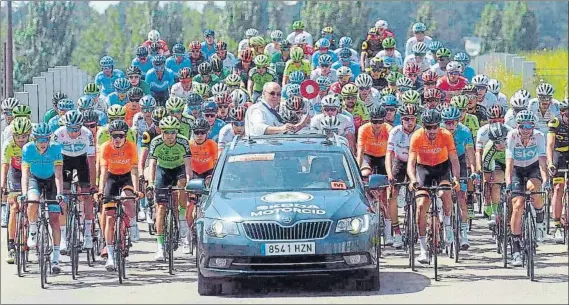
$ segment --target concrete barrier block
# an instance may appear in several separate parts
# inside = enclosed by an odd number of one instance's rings
[[[46,80],[46,94],[48,107],[51,107],[52,103],[51,100],[55,91],[54,88],[54,75],[53,71],[48,71],[46,72],[45,72],[44,76]]]
[[[536,69],[536,63],[532,61],[524,61],[522,65],[523,84],[525,88],[530,88],[536,74],[535,67]]]
[[[48,98],[48,96],[46,90],[46,78],[44,77],[33,77],[33,83],[38,85],[38,101],[39,101],[37,109],[38,115],[39,117],[43,118],[43,117],[45,113],[49,108],[48,103],[51,104],[51,97]]]
[[[506,71],[508,72],[512,72],[513,68],[513,64],[512,60],[515,55],[516,57],[516,54],[512,54],[506,53],[504,56],[504,61],[503,61],[505,68]]]
[[[13,96],[19,100],[21,104],[29,105],[29,96],[28,92],[15,92]]]
[[[51,68],[47,70],[53,72],[54,76],[53,82],[54,82],[53,90],[55,94],[55,92],[62,91],[61,85],[62,75],[62,70],[58,68]]]
[[[24,89],[29,95],[28,100],[28,104],[32,110],[32,119],[38,122],[39,120],[38,106],[39,102],[38,95],[38,85],[36,84],[24,84]]]
[[[522,65],[525,59],[525,57],[520,56],[516,56],[512,58],[513,66],[513,70],[512,72],[517,75],[522,75]]]
[[[61,72],[60,81],[61,79],[60,83],[61,91],[69,96],[70,96],[70,93],[68,85],[68,72],[66,66],[56,66]]]

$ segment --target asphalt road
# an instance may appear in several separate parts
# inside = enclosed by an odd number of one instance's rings
[[[547,241],[538,248],[535,283],[529,281],[523,268],[502,268],[501,257],[495,252],[488,230],[480,226],[482,220],[477,220],[471,236],[471,248],[462,254],[459,264],[447,257],[439,259],[441,281],[434,281],[432,267],[420,265],[415,273],[407,267],[406,253],[389,248],[384,251],[384,257],[381,261],[381,288],[379,292],[355,292],[346,290],[341,282],[330,278],[306,278],[291,280],[252,280],[243,284],[239,292],[219,297],[201,297],[197,292],[197,279],[194,259],[180,253],[176,263],[176,275],[170,276],[165,263],[154,262],[155,239],[145,232],[141,232],[141,239],[133,248],[127,262],[127,280],[121,286],[115,274],[105,271],[101,258],[93,268],[87,266],[85,256],[81,255],[80,276],[76,281],[71,279],[69,257],[63,256],[62,273],[49,279],[49,289],[41,290],[38,270],[34,254],[31,269],[22,279],[17,276],[15,266],[5,263],[6,252],[5,229],[2,228],[0,300],[2,304],[9,303],[167,303],[352,303],[514,303],[551,303],[568,304],[569,280],[567,247]],[[142,229],[146,224],[139,224]]]

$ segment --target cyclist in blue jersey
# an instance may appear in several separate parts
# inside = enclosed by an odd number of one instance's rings
[[[49,141],[52,133],[49,127],[46,123],[39,123],[32,128],[32,135],[34,140],[23,146],[22,151],[22,194],[19,198],[20,202],[24,200],[38,201],[43,190],[45,200],[56,200],[61,203],[64,199],[63,192],[63,168],[62,145]],[[49,220],[52,231],[53,246],[51,270],[53,274],[58,274],[61,270],[59,263],[61,233],[59,217],[62,209],[58,203],[48,202],[49,216]],[[32,249],[36,247],[37,243],[38,222],[38,204],[33,203],[28,206],[29,234],[28,232],[27,246]]]
[[[339,61],[335,62],[332,66],[332,70],[333,69],[337,71],[339,67],[345,66],[349,67],[352,72],[351,82],[352,81],[361,73],[361,69],[359,64],[351,58],[352,54],[349,48],[341,48],[338,54],[339,56]]]
[[[174,85],[174,78],[172,70],[165,67],[165,56],[157,56],[153,58],[153,68],[147,72],[146,77],[146,81],[150,87],[151,95],[156,99],[158,106],[164,106],[167,99],[168,99],[170,87]]]
[[[212,55],[216,53],[215,35],[215,31],[214,31],[210,29],[206,29],[203,33],[204,35],[205,41],[201,43],[201,50],[204,55],[208,61],[210,59]]]
[[[77,104],[78,110],[82,113],[89,110],[93,110],[97,115],[99,119],[98,120],[98,124],[99,126],[103,126],[107,124],[108,119],[106,113],[99,110],[94,109],[94,105],[95,99],[92,95],[83,95],[78,99]]]
[[[189,59],[186,55],[186,50],[182,43],[177,43],[172,47],[173,56],[169,57],[166,61],[166,68],[172,70],[174,74],[174,79],[176,83],[178,80],[177,75],[179,70],[183,68],[191,68],[191,63]]]
[[[397,109],[399,105],[397,100],[395,96],[393,95],[384,95],[380,100],[380,105],[381,105],[386,109],[387,113],[384,120],[393,127],[400,125],[401,125],[401,115],[397,110]]]
[[[68,98],[64,98],[59,101],[57,105],[57,111],[58,111],[57,115],[50,119],[47,124],[51,131],[53,132],[59,128],[62,125],[60,119],[62,119],[67,112],[75,109],[75,104],[72,100]]]
[[[124,72],[118,69],[114,69],[114,59],[110,56],[103,56],[99,62],[100,67],[102,71],[98,73],[95,77],[95,82],[100,89],[100,98],[104,98],[108,95],[114,92],[113,84],[117,78],[125,77]]]
[[[191,116],[195,118],[201,117],[201,108],[204,101],[203,97],[197,93],[191,92],[186,99],[186,105],[184,111],[185,114]]]
[[[132,59],[131,65],[134,66],[138,67],[141,71],[142,72],[141,76],[142,80],[144,80],[147,72],[152,68],[152,56],[150,56],[147,48],[143,46],[139,46],[136,51],[136,57]]]
[[[202,106],[202,110],[203,116],[210,126],[210,131],[207,138],[217,142],[219,135],[220,131],[226,123],[222,120],[217,117],[218,111],[218,107],[216,103],[212,101],[205,101]]]
[[[329,40],[325,38],[322,38],[317,41],[318,49],[312,56],[311,63],[312,61],[312,69],[317,69],[315,68],[319,66],[319,64],[318,60],[321,55],[326,54],[330,55],[332,58],[332,62],[337,62],[339,59],[337,55],[332,51],[330,49],[330,40]]]
[[[462,64],[463,70],[462,75],[471,83],[472,79],[476,74],[475,70],[470,66],[469,65],[471,60],[469,56],[464,52],[459,52],[454,55],[454,61],[456,61]]]
[[[291,90],[294,92],[298,91],[298,94],[300,94],[300,84],[305,80],[305,76],[303,72],[301,71],[294,71],[290,73],[289,78],[289,82],[282,88],[281,97],[284,101],[288,99],[288,93],[291,89],[288,88],[296,88]]]
[[[115,92],[112,93],[108,95],[108,106],[119,105],[124,106],[128,101],[127,93],[128,91],[131,87],[131,83],[125,78],[118,78],[114,83],[113,87],[114,85]]]
[[[537,119],[533,113],[527,110],[522,110],[516,116],[517,127],[508,133],[506,143],[506,170],[505,175],[506,187],[508,191],[524,192],[526,191],[538,191],[541,189],[550,190],[551,188],[548,178],[545,149],[546,145],[544,134],[535,128]],[[510,225],[513,257],[512,262],[512,266],[523,266],[523,261],[521,255],[520,239],[521,239],[522,216],[524,212],[525,201],[524,196],[517,193],[512,195],[512,213]],[[532,195],[532,201],[531,203],[535,210],[536,234],[536,240],[539,242],[543,240],[545,234],[544,219],[545,214],[543,200],[541,195]]]
[[[480,177],[476,174],[474,160],[474,147],[472,134],[469,128],[459,122],[461,111],[457,108],[452,106],[442,110],[441,114],[443,121],[443,126],[452,133],[455,144],[460,166],[460,179],[468,176],[469,168],[471,173],[470,178],[473,180],[479,180]],[[468,235],[468,210],[466,200],[467,182],[459,180],[461,185],[458,194],[458,202],[460,206],[462,225],[461,223],[460,244],[461,250],[466,250],[469,248]],[[447,232],[447,242],[452,242],[453,238],[453,231],[451,227],[450,218],[444,217],[445,225],[445,232]]]

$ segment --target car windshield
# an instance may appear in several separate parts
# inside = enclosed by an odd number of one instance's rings
[[[284,152],[277,152],[235,155],[229,156],[223,167],[218,191],[241,192],[307,190],[346,190],[354,187],[354,181],[346,158],[342,152],[288,151]]]

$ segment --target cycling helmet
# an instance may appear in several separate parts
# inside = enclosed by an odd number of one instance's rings
[[[294,21],[292,25],[292,29],[295,30],[303,30],[305,26],[303,22],[299,20],[295,21]]]
[[[353,42],[351,38],[347,36],[343,36],[345,37],[341,37],[339,41],[339,47],[342,48],[349,48],[351,47]]]
[[[201,43],[199,41],[195,40],[193,41],[191,41],[188,46],[189,46],[189,49],[195,51],[200,50],[201,52]]]
[[[404,77],[403,74],[402,74],[398,72],[392,72],[387,75],[386,79],[388,83],[396,83],[398,79]]]
[[[159,128],[162,130],[176,130],[176,131],[180,129],[180,122],[176,117],[172,116],[165,116],[160,120],[159,124]]]
[[[552,96],[554,92],[555,91],[553,86],[551,84],[547,83],[541,83],[537,86],[536,90],[536,94],[539,96]]]
[[[285,107],[288,109],[295,111],[299,111],[304,109],[305,105],[304,100],[302,97],[297,95],[298,96],[289,96],[286,101],[285,103]]]
[[[204,130],[208,131],[210,130],[210,126],[208,122],[208,121],[203,118],[199,118],[194,121],[193,128],[194,132],[196,130]]]
[[[209,96],[210,90],[209,85],[208,85],[204,83],[194,83],[192,88],[194,92],[199,94],[203,97]]]
[[[265,42],[263,37],[259,36],[255,36],[250,38],[249,39],[249,46],[252,47],[263,47],[265,46]]]
[[[83,122],[83,115],[80,111],[76,110],[71,110],[73,111],[68,111],[65,115],[65,125],[68,127],[75,127],[82,126]]]
[[[318,65],[326,65],[330,66],[332,63],[332,57],[328,54],[323,54],[318,57]]]
[[[284,123],[289,123],[294,124],[298,123],[300,119],[296,112],[294,110],[284,107],[280,109],[280,115],[283,120]]]
[[[218,40],[216,44],[216,49],[217,51],[226,50],[227,48],[227,43],[223,41],[219,40]]]
[[[529,101],[531,99],[531,95],[528,90],[523,89],[521,89],[515,92],[517,93],[514,94],[518,95],[517,94],[521,95],[521,96]]]
[[[330,40],[326,38],[322,38],[318,40],[317,43],[320,49],[321,48],[329,48],[330,46]]]
[[[228,88],[226,84],[224,83],[217,83],[213,85],[211,89],[211,94],[214,96],[224,93],[228,91]]]
[[[369,65],[366,69],[366,71],[369,71],[370,69],[373,71],[378,71],[383,68],[385,67],[384,64],[384,59],[381,57],[372,57],[370,60]]]
[[[136,75],[140,76],[142,73],[141,69],[139,67],[135,66],[129,66],[126,71],[127,76]]]
[[[144,94],[143,90],[139,87],[133,87],[129,89],[127,93],[128,99],[131,102],[138,102],[144,95]]]
[[[282,31],[278,30],[275,30],[271,32],[270,37],[273,41],[277,41],[278,42],[282,41],[284,35]]]
[[[267,56],[263,54],[259,55],[257,55],[254,59],[255,66],[259,68],[268,67],[270,63],[269,64],[269,60]]]
[[[185,68],[181,68],[178,72],[178,77],[180,80],[183,79],[192,79],[191,70],[190,68],[186,67]]]
[[[253,58],[253,53],[251,49],[246,49],[242,51],[240,56],[242,61],[251,62]]]
[[[18,117],[13,120],[11,124],[13,133],[17,135],[28,134],[31,132],[32,128],[32,124],[30,119],[28,118],[22,117]]]
[[[478,74],[473,77],[471,83],[472,84],[478,87],[485,87],[488,85],[489,77],[483,74]]]
[[[352,54],[350,49],[348,48],[343,48],[339,51],[338,55],[340,59],[345,60],[349,60],[351,58]]]
[[[414,84],[413,85],[413,80],[405,76],[401,77],[396,80],[396,85],[398,88],[403,87],[412,88]]]
[[[352,72],[350,68],[346,66],[342,66],[338,68],[336,72],[338,78],[342,76],[352,76]]]
[[[82,111],[92,109],[94,108],[94,97],[89,95],[83,95],[85,96],[81,96],[77,101],[77,108]]]
[[[441,47],[443,48],[439,48],[436,52],[436,57],[439,59],[444,57],[449,58],[451,57],[451,50],[447,48]]]
[[[469,102],[469,98],[465,95],[456,95],[452,97],[450,101],[450,105],[459,109],[460,110],[462,110],[467,109]]]
[[[20,117],[31,118],[31,110],[30,106],[21,104],[17,105],[12,109],[13,115],[16,118]],[[72,101],[70,100],[68,101],[71,101],[71,105],[74,106]]]
[[[420,72],[420,68],[418,64],[415,62],[407,62],[407,64],[405,66],[403,71],[404,75],[412,74],[416,74]]]
[[[470,58],[468,54],[464,52],[459,52],[457,53],[456,53],[453,59],[458,62],[462,63],[464,65],[468,65],[470,62]]]
[[[326,34],[333,34],[334,32],[333,27],[329,26],[326,27],[324,27],[321,31],[322,36],[323,35]]]
[[[170,111],[181,111],[183,110],[185,106],[185,102],[182,98],[175,96],[170,96],[166,102],[166,109]]]
[[[93,110],[87,110],[82,113],[83,115],[83,123],[90,123],[95,122],[96,124],[99,120],[99,115]]]
[[[507,127],[503,124],[498,122],[496,123],[492,123],[491,125],[490,123],[488,136],[490,140],[495,141],[502,141],[506,139],[508,131],[509,131]]]
[[[381,95],[385,96],[386,95],[394,95],[396,94],[396,90],[392,88],[388,87],[384,87],[381,91]]]
[[[531,123],[535,124],[536,123],[536,119],[534,114],[531,111],[527,110],[521,110],[516,116],[516,122],[517,124],[526,123]]]
[[[423,42],[417,42],[412,48],[413,53],[416,54],[426,54],[427,52],[427,47],[425,43]]]
[[[281,51],[289,51],[292,45],[291,44],[288,40],[283,40],[281,43]]]
[[[114,65],[114,59],[110,56],[104,56],[100,59],[99,64],[101,68],[108,67],[113,67]]]
[[[443,48],[443,44],[439,41],[437,40],[433,40],[428,43],[428,48],[431,52],[435,53],[436,52],[440,49]]]
[[[186,50],[182,43],[177,43],[172,47],[172,51],[173,55],[178,56],[183,56],[186,52]]]
[[[373,86],[373,81],[372,77],[368,74],[361,74],[357,76],[355,80],[355,84],[358,88],[371,87]]]
[[[223,72],[223,61],[220,57],[215,54],[211,57],[210,62],[212,68],[212,72],[218,72],[216,73]]]
[[[156,41],[160,40],[160,33],[156,30],[150,30],[148,34],[148,40],[152,42],[158,42]]]
[[[57,107],[60,110],[69,111],[75,109],[75,104],[72,100],[68,98],[63,98],[65,99],[62,99],[58,102]],[[30,113],[31,115],[31,110]],[[28,107],[29,109],[29,106]]]
[[[290,56],[292,60],[297,62],[301,61],[304,57],[304,52],[302,48],[298,47],[293,47],[290,52]]]
[[[239,75],[234,73],[230,74],[226,77],[225,82],[228,86],[239,86],[241,83],[241,79]]]
[[[410,90],[403,92],[400,97],[400,99],[403,103],[407,104],[408,103],[413,104],[417,104],[420,102],[421,98],[420,94],[418,91],[414,90]]]
[[[299,84],[304,81],[305,77],[303,72],[299,71],[294,71],[290,73],[289,77],[289,81],[294,84]]]
[[[98,86],[94,83],[87,83],[84,88],[84,94],[87,95],[99,95],[99,93],[100,91]],[[54,102],[55,100],[55,94],[54,96]],[[58,101],[61,98],[57,98]]]
[[[386,37],[382,42],[382,46],[384,49],[389,48],[395,48],[396,42],[394,38],[392,37]]]
[[[121,119],[119,119],[112,121],[109,125],[108,129],[109,133],[111,133],[117,131],[121,131],[125,133],[128,131],[129,127],[125,120]]]
[[[217,113],[219,108],[218,107],[216,103],[212,101],[207,101],[202,104],[201,111],[204,113]]]
[[[428,124],[440,124],[442,119],[441,115],[439,111],[435,109],[426,109],[422,114],[421,120],[422,120],[423,125]]]
[[[423,95],[424,99],[428,99],[435,98],[440,100],[443,97],[442,92],[440,89],[436,88],[432,88],[424,90]]]
[[[1,106],[2,111],[5,111],[12,110],[20,103],[18,99],[13,97],[10,97],[3,100]]]
[[[521,94],[515,93],[510,99],[510,106],[515,110],[520,110],[527,109],[529,103],[529,99],[528,99]]]
[[[259,33],[256,29],[252,28],[250,28],[245,31],[245,36],[248,38],[255,36],[257,36]]]
[[[380,101],[382,106],[398,106],[399,104],[398,100],[397,99],[394,95],[389,94],[382,96],[382,97]]]
[[[461,94],[469,95],[470,94],[476,94],[477,92],[476,86],[473,84],[468,84],[463,88],[461,90]]]
[[[243,105],[247,102],[249,101],[249,95],[244,90],[240,89],[237,89],[233,91],[232,90],[230,98],[232,103],[233,103],[234,107]]]
[[[295,96],[300,96],[301,92],[300,91],[300,85],[295,83],[291,83],[291,84],[287,86],[285,91],[288,98]]]
[[[500,92],[501,88],[501,83],[499,80],[495,79],[489,79],[487,87],[490,92],[494,94],[498,94]]]
[[[412,26],[412,30],[414,33],[421,32],[425,32],[427,28],[426,28],[425,24],[421,23],[422,22],[417,22]]]
[[[39,123],[32,127],[32,136],[35,138],[40,138],[49,137],[53,134],[52,133],[51,129],[47,123],[41,122],[43,123]]]
[[[384,119],[387,113],[386,109],[381,105],[371,105],[373,106],[369,109],[369,113],[370,119]]]
[[[150,51],[154,54],[156,54],[159,50],[161,47],[161,43],[159,42],[152,42],[150,45]]]
[[[460,63],[456,61],[450,61],[446,66],[446,71],[449,72],[460,72],[462,71],[462,67],[461,63]]]
[[[231,99],[230,93],[227,91],[220,93],[213,96],[213,100],[216,104],[220,105],[225,104],[223,105],[228,104],[230,103]]]
[[[339,109],[341,106],[341,102],[337,95],[333,94],[328,95],[324,96],[320,103],[322,108],[329,107],[334,107]]]
[[[192,92],[187,96],[186,101],[188,106],[193,106],[193,107],[197,106],[201,108],[202,103],[204,102],[204,98],[199,94],[194,92]]]
[[[238,106],[229,108],[229,113],[228,113],[230,120],[238,122],[241,122],[245,120],[245,116],[247,109],[245,106],[241,105]]]
[[[562,100],[559,103],[559,108],[560,110],[569,109],[569,100],[566,98]]]
[[[139,57],[147,57],[148,55],[148,49],[146,47],[142,46],[138,46],[136,50],[136,56]]]
[[[215,37],[215,31],[210,29],[207,29],[203,31],[203,36],[206,37],[210,36],[211,37]]]
[[[376,22],[374,25],[376,28],[381,29],[386,29],[388,28],[388,24],[385,20],[381,20],[381,19],[377,21]]]
[[[340,121],[337,116],[325,116],[323,120],[320,123],[320,128],[324,131],[332,131],[336,133],[337,133],[339,128],[341,125]]]
[[[387,68],[391,68],[393,70],[397,70],[399,69],[396,62],[394,58],[388,57],[384,57],[383,59],[382,57],[383,65],[383,66]]]
[[[159,66],[163,66],[165,63],[165,57],[161,55],[156,55],[158,56],[153,57],[152,61],[152,65],[155,67]]]
[[[115,89],[118,93],[125,93],[130,89],[131,85],[127,78],[120,77],[122,78],[118,78],[114,81],[113,85]]]
[[[316,80],[320,90],[324,90],[330,87],[332,83],[330,79],[331,78],[329,78],[325,76],[319,76]]]
[[[450,106],[442,110],[441,114],[440,114],[442,119],[445,120],[457,120],[459,119],[461,115],[461,111],[458,108]]]
[[[370,28],[369,27],[368,34],[368,35],[371,34],[377,34],[378,30],[375,26]]]
[[[212,70],[211,64],[208,62],[204,62],[200,64],[199,63],[198,69],[198,73],[202,75],[207,75],[211,74]]]
[[[418,106],[414,104],[406,104],[399,106],[398,110],[397,110],[400,115],[403,116],[417,116],[418,112]]]
[[[114,106],[110,106],[107,110],[107,116],[110,118],[124,118],[126,115],[125,107],[120,105],[112,105]]]
[[[167,114],[167,112],[165,108],[161,106],[157,106],[153,111],[151,115],[151,118],[154,124],[157,125]]]
[[[139,104],[141,108],[152,108],[156,107],[156,102],[155,98],[150,95],[145,95],[147,96],[143,96],[139,101]]]
[[[344,85],[341,90],[341,95],[343,98],[353,96],[357,97],[357,96],[359,92],[359,88],[354,84],[349,83],[345,85]]]

